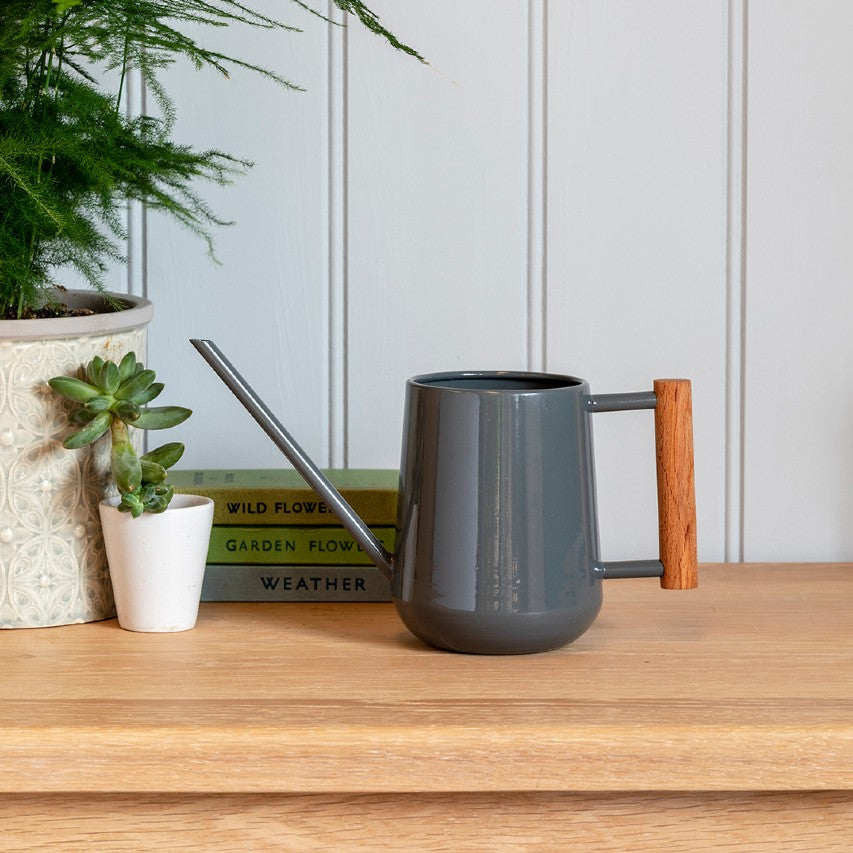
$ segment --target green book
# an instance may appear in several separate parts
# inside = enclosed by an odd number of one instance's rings
[[[338,525],[337,518],[294,469],[230,469],[170,470],[169,479],[177,492],[203,495],[214,499],[214,524],[264,525]],[[360,517],[369,525],[395,525],[396,519],[399,471],[383,469],[328,469],[323,472]]]
[[[203,601],[277,601],[318,602],[322,601],[371,602],[391,600],[390,584],[375,566],[343,566],[339,567],[315,566],[259,566],[207,564],[201,595]]]
[[[213,525],[207,559],[207,563],[262,565],[373,565],[371,560],[347,531],[338,524],[324,526],[282,525]],[[393,552],[395,537],[395,527],[374,525],[370,528],[386,549]]]

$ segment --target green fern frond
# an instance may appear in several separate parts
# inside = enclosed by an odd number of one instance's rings
[[[234,0],[4,0],[0,5],[0,316],[20,316],[43,301],[52,288],[53,268],[69,264],[98,290],[103,290],[106,263],[123,259],[118,246],[125,236],[126,201],[133,200],[166,213],[213,248],[212,229],[228,223],[206,204],[196,188],[199,182],[229,183],[251,166],[248,162],[216,150],[197,150],[170,140],[176,112],[160,75],[181,58],[196,67],[227,75],[234,69],[244,69],[291,90],[300,86],[258,64],[205,47],[191,34],[234,25],[299,33],[299,28]],[[121,109],[124,82],[131,67],[139,70],[158,108],[159,116],[127,117]],[[420,59],[418,53],[398,40],[379,23],[378,16],[357,0],[334,0],[337,6],[395,47]],[[301,0],[291,0],[297,9],[325,17]]]

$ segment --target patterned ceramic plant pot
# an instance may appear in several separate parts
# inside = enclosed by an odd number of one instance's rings
[[[96,355],[118,361],[127,351],[134,350],[141,361],[146,359],[147,329],[154,308],[148,300],[123,295],[118,298],[131,306],[123,311],[68,318],[0,321],[0,628],[55,626],[104,619],[116,615],[99,520],[98,503],[109,492],[109,442],[71,452],[60,444],[68,429],[66,414],[70,405],[48,388],[47,379],[60,374],[73,375]],[[96,293],[70,291],[63,296],[70,306],[102,310],[104,302]]]

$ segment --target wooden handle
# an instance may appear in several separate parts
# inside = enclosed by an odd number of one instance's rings
[[[660,552],[660,560],[663,565],[661,586],[666,589],[690,589],[698,586],[696,518],[691,390],[691,381],[682,379],[664,379],[653,382],[657,401],[655,411],[655,429],[657,460],[657,482]]]

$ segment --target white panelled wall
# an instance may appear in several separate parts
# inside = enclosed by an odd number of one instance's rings
[[[183,466],[280,467],[284,460],[187,342],[190,337],[214,338],[308,451],[324,466],[397,467],[405,380],[412,373],[446,369],[540,369],[583,376],[597,393],[648,389],[655,377],[684,376],[693,379],[700,559],[707,560],[853,560],[853,337],[846,328],[853,311],[853,4],[836,0],[372,0],[384,24],[430,59],[429,68],[393,50],[357,24],[332,28],[285,0],[256,3],[303,28],[302,34],[231,30],[216,34],[224,49],[275,69],[308,91],[294,94],[237,71],[227,80],[180,67],[166,81],[178,104],[178,139],[245,157],[256,165],[232,187],[202,187],[213,208],[236,223],[216,233],[218,265],[208,258],[203,244],[157,216],[133,212],[128,286],[155,301],[149,360],[167,382],[167,401],[191,405],[197,414],[175,433],[189,445]],[[649,412],[597,414],[595,424],[602,549],[606,560],[656,555],[653,421]]]

